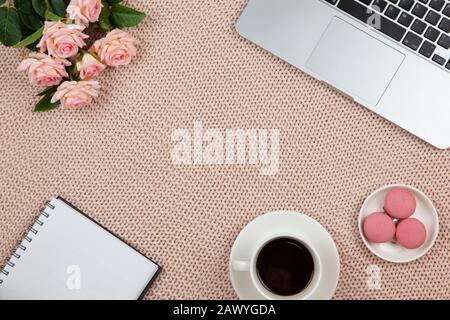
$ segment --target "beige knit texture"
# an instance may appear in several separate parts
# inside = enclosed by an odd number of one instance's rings
[[[301,211],[316,219],[328,229],[336,242],[341,260],[341,275],[334,299],[450,299],[449,229],[450,196],[450,151],[440,151],[372,113],[240,37],[234,30],[234,25],[245,6],[247,0],[156,0],[152,1],[127,1],[131,5],[148,13],[148,18],[137,28],[130,31],[143,42],[138,56],[129,67],[108,70],[99,78],[104,89],[96,104],[79,111],[32,112],[37,90],[29,85],[26,75],[16,71],[21,52],[13,49],[0,48],[0,91],[1,103],[0,126],[0,262],[4,263],[37,215],[40,207],[52,196],[61,195],[163,266],[163,272],[145,298],[152,299],[237,299],[229,279],[228,260],[232,244],[242,228],[253,219],[266,212],[285,209]],[[405,183],[422,190],[433,200],[440,214],[440,232],[437,242],[428,255],[412,263],[398,265],[382,261],[369,252],[360,239],[357,227],[358,212],[365,198],[378,187],[393,183]],[[178,128],[192,128],[195,121],[201,121],[207,128],[278,128],[281,132],[280,172],[273,177],[262,176],[255,166],[177,166],[171,162],[171,132]],[[370,290],[367,285],[367,267],[377,264],[382,272],[382,290]]]

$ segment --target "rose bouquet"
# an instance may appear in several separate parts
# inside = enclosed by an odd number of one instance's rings
[[[108,67],[116,67],[129,64],[136,55],[139,42],[123,29],[136,26],[144,19],[145,14],[122,4],[122,0],[0,0],[0,42],[7,46],[18,48],[27,48],[33,51],[20,63],[18,69],[27,73],[32,84],[43,88],[38,94],[40,100],[35,107],[34,111],[46,111],[58,108],[77,109],[91,104],[98,95],[100,84],[94,78]],[[90,34],[95,34],[97,29],[106,34],[88,48],[86,42]]]

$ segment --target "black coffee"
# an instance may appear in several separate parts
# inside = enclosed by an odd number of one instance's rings
[[[295,295],[301,292],[309,285],[314,273],[314,260],[309,250],[301,242],[288,238],[278,238],[266,244],[261,250],[258,256],[256,266],[258,276],[260,280],[268,290],[275,294],[283,296],[288,296]]]

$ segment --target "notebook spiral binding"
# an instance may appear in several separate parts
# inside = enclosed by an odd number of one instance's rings
[[[45,223],[45,220],[51,216],[48,212],[54,210],[55,207],[48,202],[47,202],[44,208],[40,211],[40,215],[32,226],[23,238],[18,246],[7,261],[6,264],[0,272],[0,287],[20,259],[22,255],[27,249],[27,244],[32,242],[35,235],[37,235]]]

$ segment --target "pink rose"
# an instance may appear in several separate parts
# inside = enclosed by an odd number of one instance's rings
[[[95,52],[100,59],[101,62],[109,66],[115,66],[126,65],[130,63],[132,59],[136,56],[137,52],[137,46],[139,45],[139,41],[134,38],[128,33],[119,29],[115,29],[108,33],[105,37],[101,39],[96,41],[90,50],[91,52]]]
[[[78,109],[82,107],[86,106],[92,103],[94,98],[98,96],[98,92],[100,89],[100,84],[96,81],[66,81],[61,84],[58,88],[56,93],[52,96],[51,102],[54,103],[60,100],[61,102],[61,107],[71,109]]]
[[[82,80],[90,79],[96,76],[104,70],[107,67],[95,58],[95,57],[88,53],[85,53],[83,56],[81,61],[77,62],[76,66]]]
[[[66,10],[69,20],[75,20],[76,24],[85,26],[98,20],[102,9],[102,5],[101,0],[71,0],[71,1]]]
[[[18,68],[19,71],[24,71],[28,72],[28,75],[31,82],[32,83],[39,86],[43,86],[47,87],[57,85],[61,82],[64,77],[68,77],[68,74],[66,70],[66,67],[71,65],[71,63],[64,59],[56,58],[52,58],[51,56],[41,53],[31,53],[27,59],[23,60],[20,64]]]
[[[74,56],[79,52],[79,49],[87,45],[83,40],[89,37],[81,32],[86,28],[86,27],[72,24],[68,25],[60,21],[58,22],[45,22],[43,35],[38,45],[42,53],[43,52],[48,51],[49,55],[60,58],[68,58]]]

